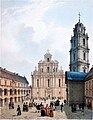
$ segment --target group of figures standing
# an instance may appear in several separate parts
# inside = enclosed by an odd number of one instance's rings
[[[46,106],[47,107],[41,106],[41,116],[46,116],[53,117],[54,115],[54,111],[53,113],[54,109],[52,105],[51,103],[49,107],[47,103]]]
[[[85,103],[78,104],[78,105],[73,103],[72,105],[71,103],[71,110],[72,112],[76,112],[77,110],[78,107],[81,112],[84,112]]]
[[[29,108],[30,106],[31,108],[31,104],[29,102],[29,106],[27,102],[25,103],[24,101],[23,108],[23,112],[28,112]],[[20,115],[21,115],[21,109],[19,105],[18,104],[17,111],[17,116]]]
[[[41,116],[45,117],[43,116],[53,117],[54,115],[54,111],[55,111],[57,106],[61,106],[59,104],[57,105],[56,103],[56,105],[52,102],[50,102],[50,105],[46,104],[45,108],[44,106],[41,101],[41,104],[37,104],[36,102],[35,106],[39,113],[40,110],[41,112]],[[63,112],[63,107],[64,107],[62,102],[61,107],[61,112]]]

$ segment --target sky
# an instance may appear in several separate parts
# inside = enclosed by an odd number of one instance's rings
[[[80,13],[81,14],[80,19],[81,23],[83,23],[86,28],[86,33],[88,33],[89,39],[89,45],[90,51],[89,55],[90,67],[91,68],[93,64],[93,0],[0,0],[0,31],[0,61],[1,67],[5,68],[10,71],[17,73],[20,75],[25,76],[31,85],[31,71],[32,73],[35,69],[35,65],[37,67],[39,61],[44,59],[44,55],[47,51],[49,48],[49,51],[52,55],[52,59],[54,60],[58,60],[59,62],[59,69],[61,65],[64,71],[68,71],[69,69],[70,55],[69,56],[70,45],[71,35],[73,35],[73,29],[79,18],[78,14]]]

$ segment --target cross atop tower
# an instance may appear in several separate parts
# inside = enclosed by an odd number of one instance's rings
[[[80,15],[81,17],[80,11],[78,15],[79,15],[79,23],[80,21]]]

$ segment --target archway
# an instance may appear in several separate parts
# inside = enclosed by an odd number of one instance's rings
[[[13,102],[13,98],[11,96],[10,101],[11,102]]]

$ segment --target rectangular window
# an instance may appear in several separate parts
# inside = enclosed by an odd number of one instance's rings
[[[84,51],[83,56],[83,60],[86,60],[86,53]]]
[[[59,88],[60,86],[60,78],[59,80]]]
[[[39,87],[39,79],[37,79],[37,87]]]
[[[75,59],[75,54],[74,52],[73,59],[74,61]]]
[[[50,80],[48,78],[48,87],[50,87]]]

